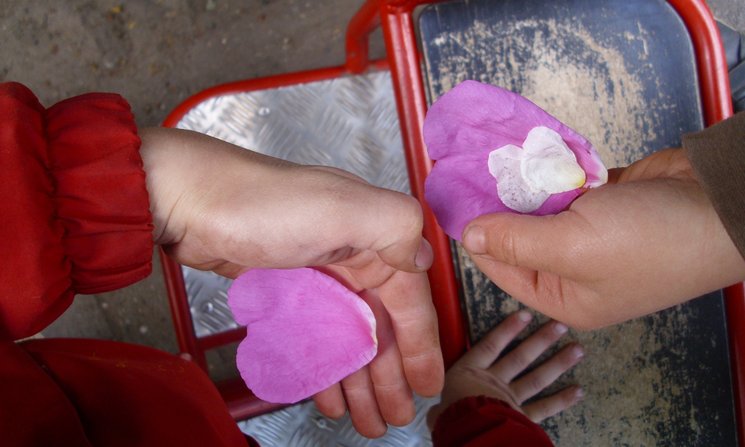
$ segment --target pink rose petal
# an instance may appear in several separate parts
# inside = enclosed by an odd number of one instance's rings
[[[428,111],[423,128],[424,138],[430,157],[437,161],[425,182],[425,198],[435,214],[440,225],[451,238],[460,240],[465,226],[474,219],[482,215],[497,212],[515,212],[504,204],[498,196],[494,177],[490,174],[488,164],[489,154],[496,149],[510,145],[522,147],[528,133],[535,127],[544,126],[557,132],[576,157],[577,162],[587,174],[584,188],[601,186],[607,180],[607,171],[592,145],[583,137],[522,96],[501,88],[473,81],[464,81],[437,100]],[[538,215],[555,214],[566,209],[582,192],[582,188],[551,195],[539,208],[527,214]]]
[[[247,326],[247,335],[238,348],[236,362],[241,375],[247,386],[262,400],[277,403],[295,403],[329,387],[370,362],[377,353],[377,340],[375,334],[375,319],[368,305],[357,295],[329,276],[308,267],[290,270],[271,270],[257,269],[246,272],[234,281],[228,292],[228,302],[237,322]]]

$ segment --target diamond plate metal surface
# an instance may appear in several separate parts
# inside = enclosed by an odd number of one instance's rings
[[[182,266],[182,271],[195,331],[197,337],[202,337],[234,328],[238,326],[234,320],[227,303],[227,292],[232,280],[210,272],[202,271]]]
[[[197,105],[182,118],[177,127],[201,132],[251,150],[298,163],[331,166],[353,172],[375,185],[409,193],[409,184],[390,74],[386,71],[272,89],[214,97]],[[426,424],[426,413],[439,399],[416,398],[417,418],[406,427],[391,427],[383,438],[372,440],[360,436],[354,429],[348,416],[338,420],[327,419],[319,413],[311,401],[239,423],[240,428],[253,436],[264,446],[324,446],[403,446],[410,447],[431,445],[430,434]],[[214,273],[201,271],[181,266],[196,334],[199,338],[237,327],[227,304],[227,291],[231,281]]]
[[[408,447],[431,446],[431,436],[426,424],[426,415],[429,408],[439,402],[439,398],[431,398],[427,399],[415,396],[416,418],[412,423],[404,427],[389,427],[385,436],[377,439],[368,439],[358,434],[354,429],[348,415],[338,420],[329,419],[320,414],[312,402],[308,402],[239,423],[239,428],[257,440],[262,447],[285,447],[293,446],[316,447],[342,446],[367,447]]]
[[[194,130],[255,151],[301,164],[311,164],[337,167],[355,173],[375,185],[409,193],[408,179],[390,73],[383,71],[273,89],[225,95],[206,100],[189,111],[177,124],[178,128]],[[226,291],[231,282],[217,275],[182,267],[188,297],[196,334],[201,337],[234,328],[236,324],[227,306]]]

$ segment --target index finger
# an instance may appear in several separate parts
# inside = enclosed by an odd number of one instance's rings
[[[384,283],[375,289],[389,314],[400,353],[406,379],[413,390],[423,396],[432,396],[441,392],[444,382],[444,365],[439,340],[436,311],[432,302],[428,280],[425,273],[412,273],[397,271]]]

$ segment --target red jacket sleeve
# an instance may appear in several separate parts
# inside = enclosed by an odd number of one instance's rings
[[[122,287],[146,277],[151,271],[152,247],[152,227],[142,162],[138,152],[140,144],[130,107],[122,97],[112,94],[90,94],[72,98],[45,109],[29,89],[18,83],[1,83],[0,88],[0,210],[0,251],[3,267],[0,271],[0,339],[17,339],[34,334],[50,323],[68,307],[75,293],[98,293]]]
[[[540,426],[534,423],[524,415],[515,410],[499,400],[483,396],[464,398],[452,404],[438,417],[432,435],[434,447],[552,447],[553,443]]]

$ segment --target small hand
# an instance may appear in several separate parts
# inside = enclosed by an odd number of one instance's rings
[[[686,156],[679,148],[656,153],[624,169],[611,172],[611,184],[588,191],[574,202],[568,210],[553,216],[538,217],[504,213],[481,216],[470,223],[464,232],[464,245],[479,269],[505,291],[521,302],[549,316],[578,328],[596,328],[620,322],[660,310],[745,279],[745,262],[726,232],[710,202],[693,176]]]
[[[531,364],[566,333],[567,327],[555,321],[547,323],[506,354],[500,357],[503,351],[520,332],[526,328],[532,317],[528,312],[523,310],[509,316],[488,334],[449,369],[446,375],[441,403],[432,408],[428,416],[428,424],[432,428],[438,416],[451,404],[466,397],[483,395],[501,400],[537,423],[574,405],[582,399],[583,393],[579,386],[567,387],[552,395],[524,403],[546,388],[583,358],[584,352],[579,344],[570,343],[530,372],[522,374]]]
[[[363,296],[371,306],[378,321],[379,353],[370,365],[317,396],[316,401],[321,411],[330,416],[340,416],[348,406],[354,424],[362,434],[372,437],[382,435],[386,429],[385,422],[402,426],[414,418],[412,389],[423,396],[436,395],[441,390],[444,374],[437,329],[437,320],[425,272],[432,262],[431,247],[421,238],[422,218],[420,205],[410,196],[372,186],[352,174],[333,168],[301,166],[252,152],[197,133],[170,129],[153,129],[142,133],[143,145],[141,151],[145,166],[155,228],[155,239],[177,262],[233,278],[251,268],[292,268],[304,266],[320,267]]]

